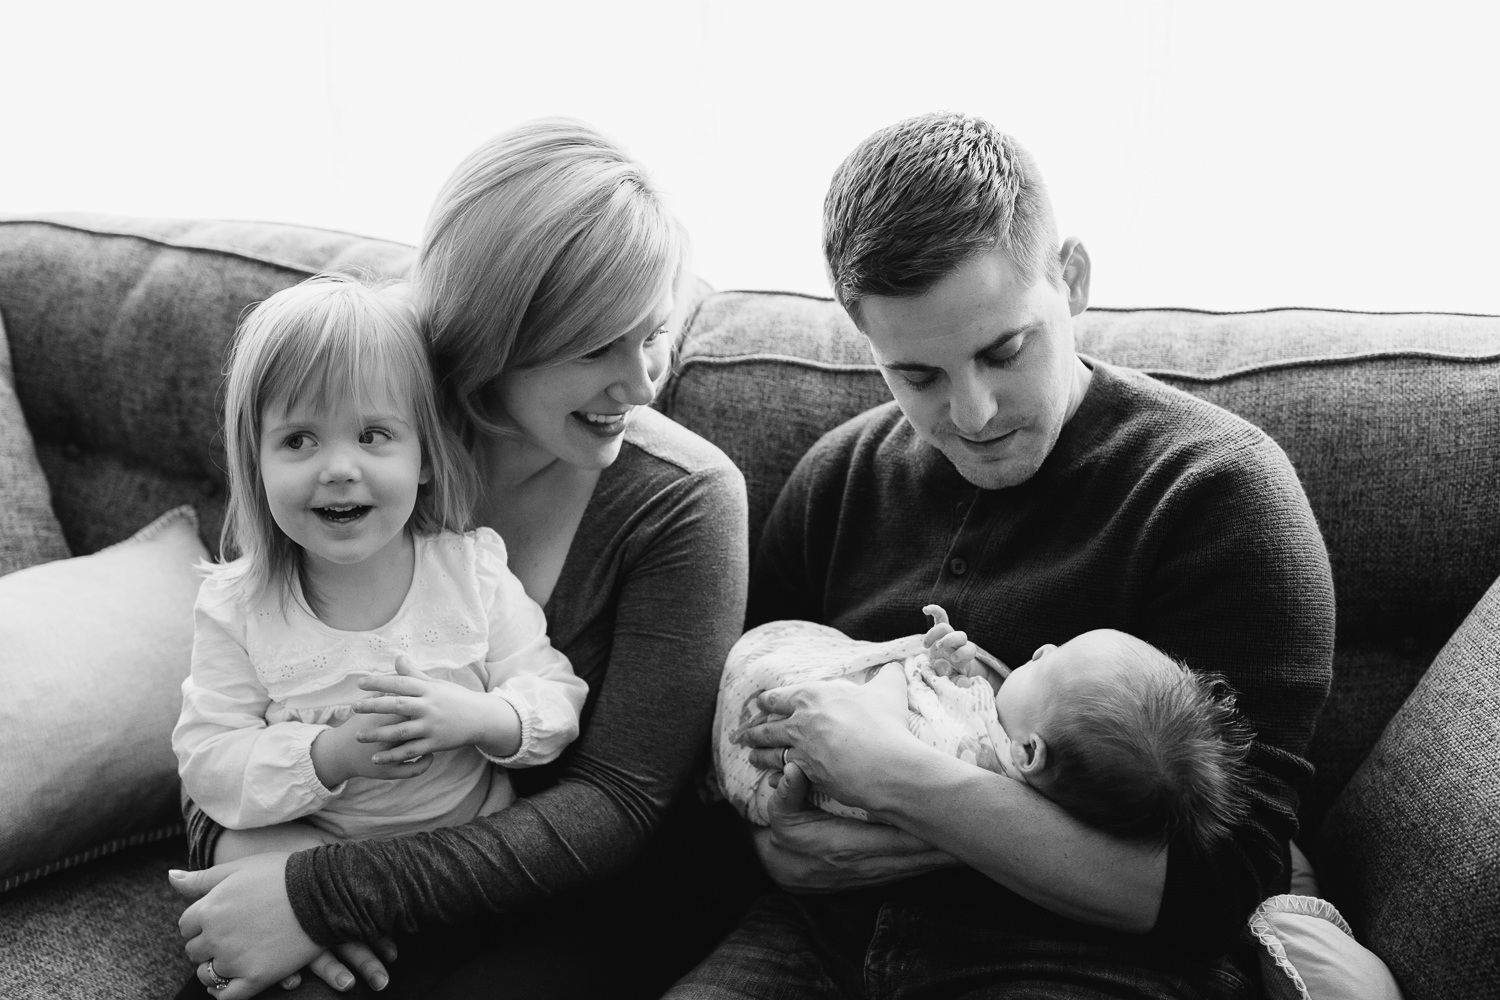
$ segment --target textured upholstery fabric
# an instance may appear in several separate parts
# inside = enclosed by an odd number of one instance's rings
[[[0,575],[51,560],[66,558],[69,554],[60,526],[52,510],[49,487],[37,459],[30,432],[15,389],[7,337],[0,316]]]
[[[177,829],[177,767],[168,738],[181,704],[180,685],[189,668],[193,631],[192,611],[200,579],[193,565],[206,557],[192,509],[185,506],[160,517],[128,540],[91,555],[43,564],[0,578],[0,785],[0,892],[48,873]]]
[[[258,223],[139,219],[61,215],[49,218],[0,220],[0,295],[16,368],[28,372],[25,399],[39,458],[51,483],[54,507],[73,552],[86,554],[123,538],[164,510],[187,502],[198,508],[205,537],[216,540],[223,513],[223,447],[217,433],[223,364],[236,323],[247,306],[320,270],[349,267],[381,277],[399,277],[408,271],[413,250],[400,244],[300,227]]]
[[[1319,772],[1303,846],[1314,846],[1315,821],[1363,759],[1434,657],[1500,570],[1500,438],[1496,432],[1500,318],[1288,310],[1222,315],[1186,310],[1090,310],[1078,323],[1082,350],[1115,363],[1140,367],[1233,409],[1270,430],[1296,463],[1329,543],[1341,613],[1335,684],[1310,750]],[[163,510],[188,502],[200,509],[206,539],[216,540],[222,509],[222,457],[216,431],[223,351],[244,307],[319,270],[353,266],[383,277],[406,274],[413,252],[401,244],[296,226],[75,215],[0,221],[0,310],[8,329],[16,382],[64,536],[80,555],[124,538]],[[747,474],[754,534],[796,458],[820,433],[888,396],[862,340],[835,303],[814,297],[729,291],[700,302],[661,408],[722,446]],[[0,893],[0,994],[81,998],[165,995],[186,972],[172,928],[180,908],[163,882],[164,855],[180,856],[180,846],[154,843]],[[1417,997],[1404,969],[1457,977],[1471,971],[1475,959],[1458,946],[1474,939],[1470,900],[1443,901],[1453,873],[1473,868],[1442,826],[1449,812],[1484,787],[1449,772],[1441,805],[1390,812],[1389,802],[1409,792],[1403,776],[1389,789],[1384,770],[1361,775],[1329,826],[1315,861],[1332,883],[1328,895]],[[1353,836],[1383,810],[1401,821],[1377,828],[1434,869],[1433,888],[1425,892],[1408,872],[1385,880],[1377,846]],[[1426,725],[1441,730],[1449,722],[1424,701]],[[1337,871],[1346,844],[1358,848]]]
[[[194,968],[183,953],[176,921],[184,906],[168,883],[167,870],[185,867],[186,851],[179,837],[140,846],[8,891],[0,900],[0,993],[7,1000],[160,1000],[174,996]]]
[[[1438,656],[1333,807],[1322,831],[1322,880],[1358,933],[1394,970],[1410,1000],[1445,1000],[1494,995],[1500,980],[1500,584],[1497,580]]]
[[[1078,321],[1079,350],[1112,362],[1137,367],[1253,421],[1279,441],[1297,468],[1328,544],[1337,593],[1339,629],[1334,686],[1309,752],[1318,769],[1313,798],[1303,807],[1303,820],[1312,830],[1444,641],[1500,568],[1500,318],[1417,314],[1384,315],[1295,310],[1220,315],[1181,310],[1090,310]],[[725,292],[706,299],[693,318],[676,377],[663,403],[674,418],[719,444],[744,471],[750,491],[751,541],[796,459],[823,432],[890,395],[857,330],[832,300],[783,293]]]

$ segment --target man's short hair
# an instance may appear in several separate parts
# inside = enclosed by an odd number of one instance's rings
[[[1029,152],[984,119],[956,113],[936,112],[909,118],[872,134],[847,157],[834,174],[824,204],[823,249],[835,297],[857,322],[859,301],[870,295],[901,297],[919,295],[969,261],[996,248],[1005,249],[1022,278],[1029,283],[1042,276],[1055,283],[1062,281],[1056,222],[1042,178]]]

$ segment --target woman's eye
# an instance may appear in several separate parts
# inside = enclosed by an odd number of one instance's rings
[[[590,360],[594,360],[599,358],[606,354],[614,345],[618,341],[612,341],[579,356],[583,359]]]
[[[931,387],[936,379],[935,373],[902,372],[901,376],[905,384],[912,389],[921,390]]]
[[[659,339],[666,336],[668,333],[667,325],[663,325],[655,329],[645,338],[644,343],[648,345],[654,343]]]

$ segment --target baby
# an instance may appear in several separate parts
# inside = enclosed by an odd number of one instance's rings
[[[833,628],[806,622],[772,622],[749,631],[731,651],[721,683],[714,737],[715,762],[723,794],[752,822],[767,824],[771,773],[755,767],[733,734],[757,718],[756,695],[770,687],[840,678],[862,683],[887,664],[898,663],[905,674],[908,727],[920,740],[969,762],[1026,783],[1085,823],[1118,836],[1161,844],[1181,837],[1203,849],[1227,836],[1246,809],[1239,774],[1250,736],[1233,708],[1233,699],[1220,677],[1191,670],[1140,639],[1109,628],[1087,632],[1063,644],[1041,646],[1028,663],[1011,670],[952,629],[942,608],[931,604],[923,609],[936,623],[926,634],[880,643],[853,640]],[[865,820],[865,811],[839,803],[814,788],[811,801],[828,812]]]

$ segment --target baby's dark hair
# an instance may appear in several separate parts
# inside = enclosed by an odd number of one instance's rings
[[[1119,836],[1161,845],[1180,840],[1202,853],[1225,841],[1249,809],[1244,790],[1244,760],[1252,737],[1248,726],[1234,708],[1234,692],[1221,675],[1193,670],[1137,638],[1111,631],[1108,653],[1121,668],[1095,673],[1050,714],[1043,731],[1048,762],[1034,783],[1037,790],[1087,824]]]

